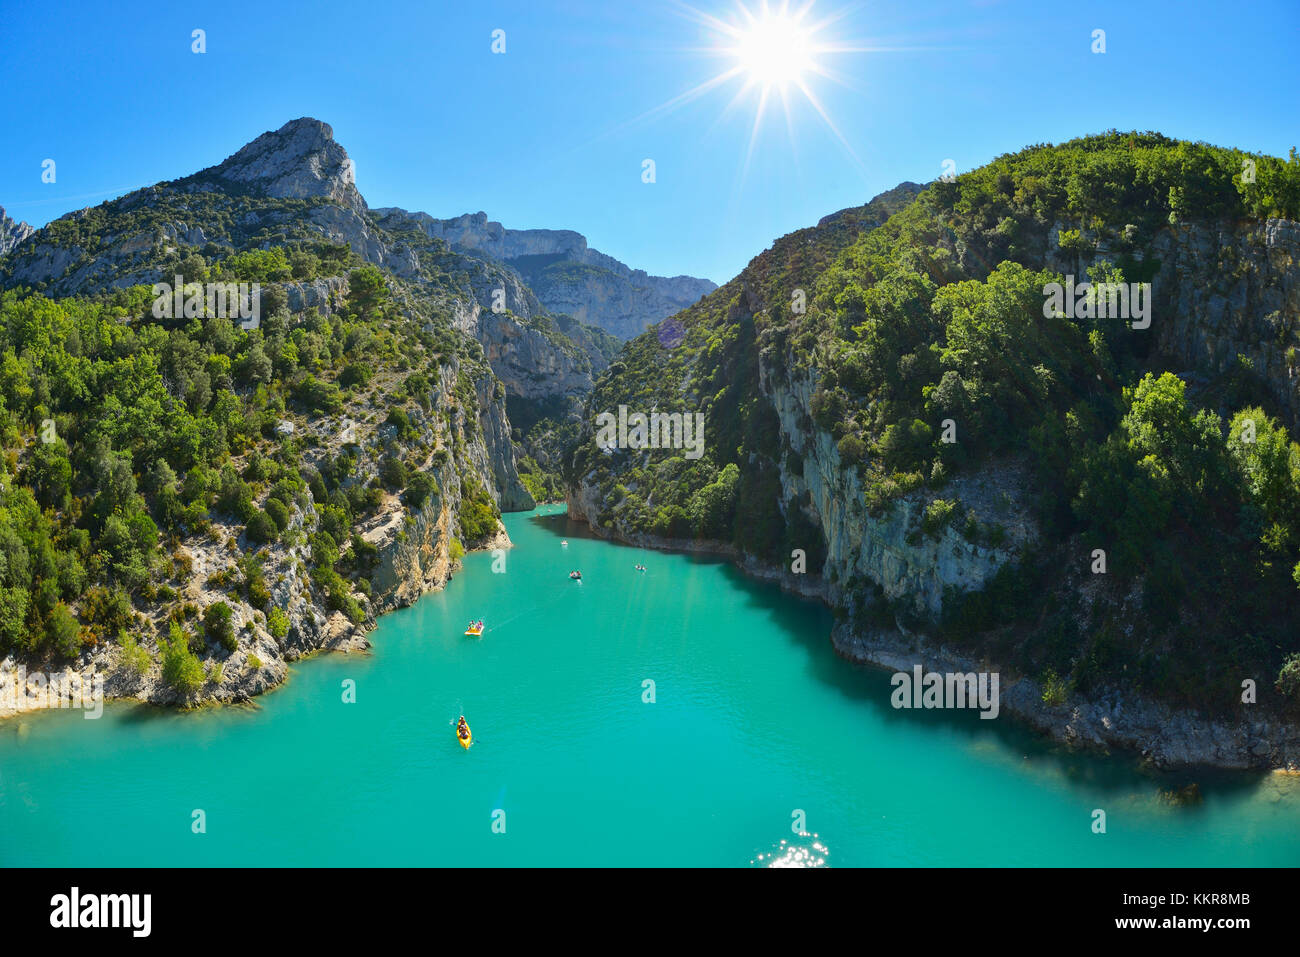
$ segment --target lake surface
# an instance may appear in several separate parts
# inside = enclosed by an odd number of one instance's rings
[[[369,655],[322,655],[294,665],[288,684],[250,705],[176,713],[131,703],[109,704],[99,721],[75,712],[38,713],[0,722],[0,865],[828,865],[1300,866],[1300,779],[1275,775],[1139,772],[1131,758],[1105,759],[1061,753],[1003,717],[981,721],[975,712],[895,711],[887,672],[855,667],[834,656],[828,640],[831,617],[825,609],[745,578],[722,561],[641,550],[598,541],[552,506],[505,518],[513,542],[503,574],[492,573],[493,556],[475,552],[447,588],[380,620]],[[1159,789],[1198,782],[1205,802],[1189,809],[1161,805]],[[475,741],[465,752],[454,737],[455,720],[464,713]],[[486,620],[481,640],[462,635],[470,617]],[[1106,811],[1107,833],[1092,833],[1092,811]],[[204,811],[207,833],[192,833],[194,810]],[[343,702],[347,680],[355,681],[356,703]],[[793,832],[802,811],[807,836]]]

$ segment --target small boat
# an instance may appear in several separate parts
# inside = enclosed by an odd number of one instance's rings
[[[482,622],[480,622],[473,625],[463,633],[467,636],[480,637],[483,633],[484,628]]]
[[[569,577],[574,580],[581,581],[582,576],[580,572],[575,570],[571,572]]]
[[[458,728],[458,740],[463,749],[469,749],[473,741],[471,732],[467,723],[465,722],[462,735]]]
[[[563,547],[567,547],[569,543],[568,542],[567,540],[562,540],[561,545]]]

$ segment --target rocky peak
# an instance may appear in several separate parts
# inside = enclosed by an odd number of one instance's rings
[[[354,164],[342,146],[334,140],[332,128],[319,120],[305,117],[288,122],[278,130],[264,133],[217,166],[206,169],[197,175],[254,188],[271,197],[286,198],[325,197],[341,204],[358,209],[365,209],[365,204],[355,185]]]
[[[5,255],[33,234],[34,230],[31,226],[24,222],[16,222],[7,215],[3,207],[0,207],[0,255]]]

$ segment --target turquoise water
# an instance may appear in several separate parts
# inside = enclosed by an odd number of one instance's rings
[[[832,654],[827,611],[754,582],[715,560],[645,551],[600,542],[552,508],[505,517],[513,541],[504,574],[493,574],[490,554],[472,554],[446,589],[380,621],[370,655],[325,655],[295,665],[288,684],[251,705],[178,714],[131,703],[110,704],[97,722],[70,711],[35,714],[0,722],[0,865],[762,865],[790,860],[830,865],[1300,865],[1300,781],[1276,775],[1141,774],[1130,761],[1060,754],[1006,720],[982,721],[973,713],[894,711],[887,673],[853,667]],[[1160,805],[1157,790],[1193,780],[1206,796],[1201,807],[1176,809]],[[460,749],[452,729],[463,711],[475,732],[472,750]],[[462,635],[471,616],[487,620],[480,641]],[[1091,833],[1095,808],[1107,813],[1107,834]],[[205,812],[207,833],[191,833],[193,810]],[[343,703],[344,680],[356,681],[356,704]],[[805,814],[807,837],[794,834],[795,811]],[[654,681],[654,703],[643,702],[645,680]],[[583,570],[583,584],[568,581],[571,568]]]

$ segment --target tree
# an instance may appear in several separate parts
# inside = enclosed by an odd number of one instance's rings
[[[189,650],[186,636],[178,624],[171,622],[169,637],[160,641],[163,647],[162,677],[165,682],[184,695],[192,694],[202,688],[205,678],[203,667],[195,655]]]
[[[1251,499],[1260,507],[1268,521],[1290,521],[1295,514],[1298,503],[1296,476],[1300,471],[1300,448],[1292,443],[1285,429],[1270,418],[1260,408],[1249,408],[1236,413],[1230,422],[1227,439],[1227,448],[1234,465],[1239,471]]]
[[[391,455],[385,457],[381,462],[379,468],[379,477],[384,486],[390,489],[400,490],[405,488],[409,479],[407,468],[400,458]]]
[[[203,621],[205,632],[208,638],[218,643],[228,651],[233,651],[237,648],[237,644],[232,625],[232,611],[229,605],[222,600],[211,604],[205,609]]]
[[[438,489],[436,481],[430,473],[425,471],[414,471],[406,485],[405,500],[409,507],[417,510],[421,508],[430,495],[437,493]]]
[[[275,541],[278,537],[279,531],[276,523],[266,511],[253,507],[246,524],[245,533],[250,542],[257,544],[265,544]]]
[[[66,658],[74,657],[80,649],[80,625],[68,606],[60,602],[54,607],[46,621],[45,631],[47,640],[56,653]]]
[[[371,318],[388,304],[388,294],[387,283],[382,272],[374,265],[365,265],[351,271],[349,278],[348,303],[353,313],[363,318]]]

